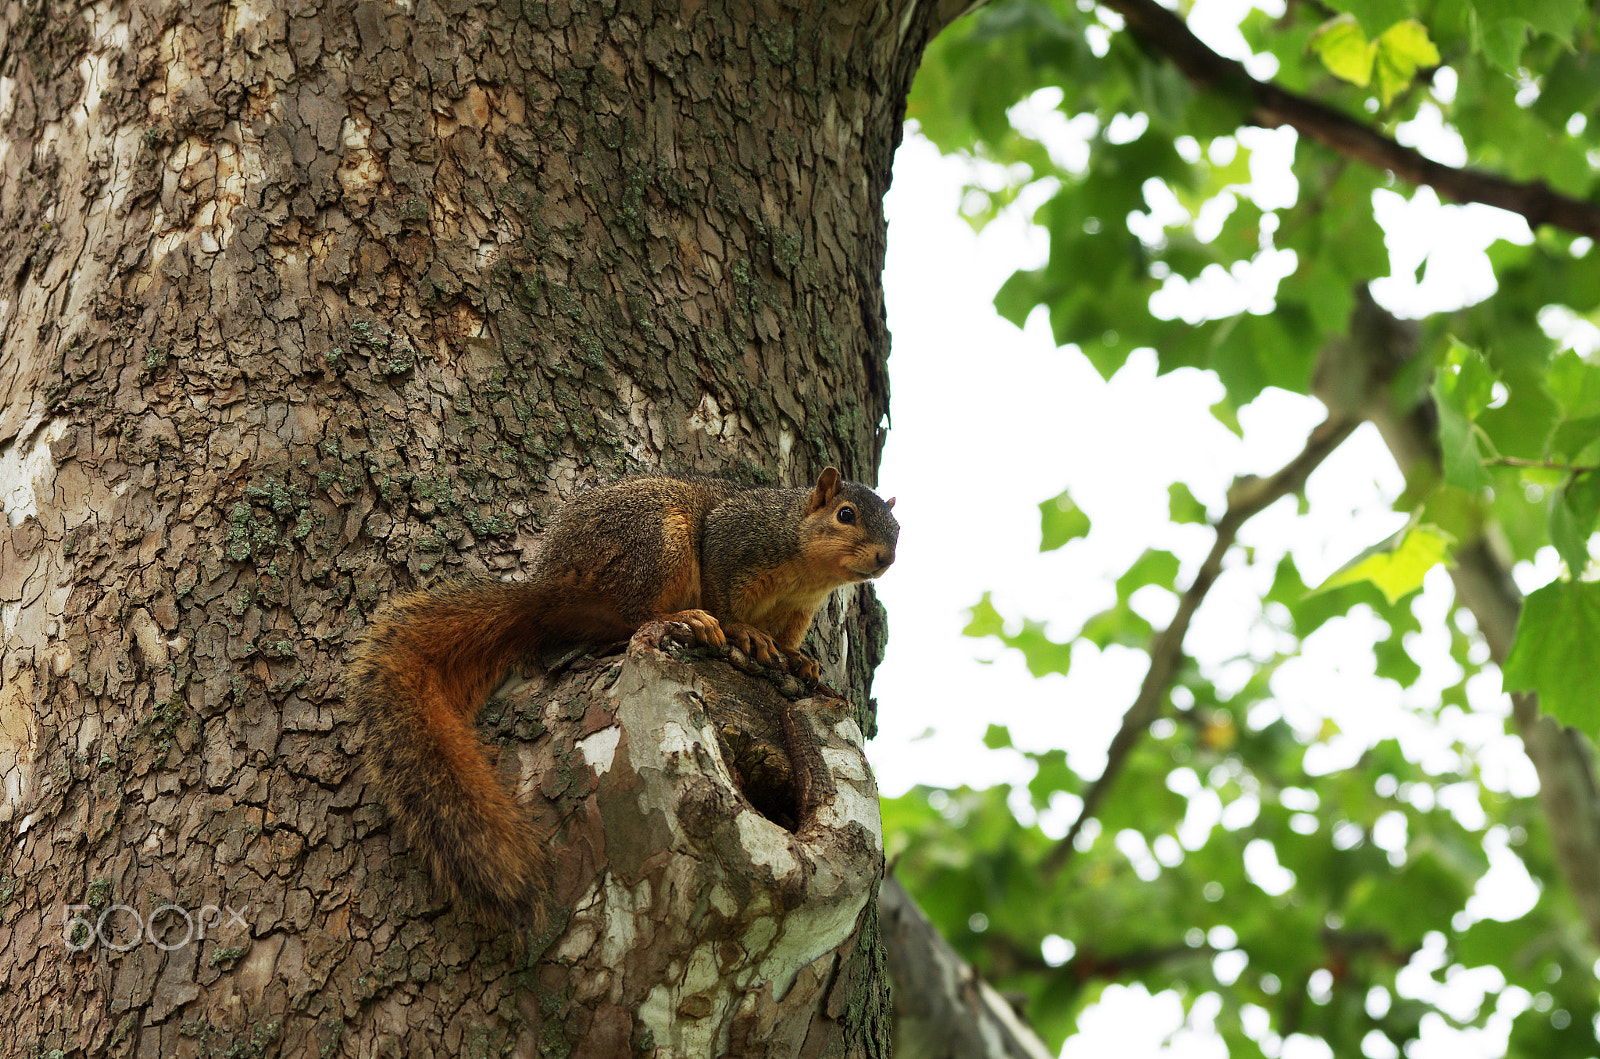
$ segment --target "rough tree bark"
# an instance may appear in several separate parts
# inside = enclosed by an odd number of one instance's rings
[[[0,868],[0,1051],[7,1055],[524,1054],[882,1054],[887,1006],[871,885],[877,867],[870,778],[858,750],[872,714],[817,700],[798,707],[829,772],[797,834],[752,813],[730,779],[710,704],[742,679],[720,663],[684,663],[642,648],[509,693],[497,727],[507,771],[569,849],[557,890],[568,911],[543,939],[496,938],[438,899],[363,791],[354,736],[333,691],[349,643],[390,593],[460,571],[516,575],[558,498],[627,470],[662,467],[798,483],[829,461],[871,482],[886,409],[882,201],[909,80],[926,41],[959,3],[592,4],[242,0],[228,3],[13,0],[0,8],[0,614],[0,817],[9,838]],[[864,706],[883,628],[869,590],[818,617],[827,678]]]

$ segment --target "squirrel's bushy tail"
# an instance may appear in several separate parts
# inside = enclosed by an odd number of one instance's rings
[[[474,723],[485,698],[519,656],[539,646],[538,608],[531,613],[528,587],[479,580],[406,596],[372,623],[345,676],[344,697],[364,731],[366,774],[397,825],[453,898],[465,901],[494,922],[543,924],[553,858],[537,828],[506,787],[478,735]]]

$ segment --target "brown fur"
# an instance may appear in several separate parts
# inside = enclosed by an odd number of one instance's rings
[[[798,650],[816,610],[835,587],[879,575],[893,562],[898,529],[887,502],[828,467],[812,489],[750,489],[717,479],[631,478],[583,495],[562,511],[527,582],[467,580],[403,596],[371,624],[344,675],[344,698],[366,736],[366,775],[403,834],[452,896],[502,924],[525,916],[542,927],[554,861],[547,840],[501,781],[474,725],[483,701],[515,661],[554,644],[610,642],[627,637],[649,621],[687,624],[699,642],[718,647],[729,641],[753,657],[815,679],[821,671]]]

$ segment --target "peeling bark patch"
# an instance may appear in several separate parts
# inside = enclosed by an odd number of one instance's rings
[[[743,800],[721,758],[716,723],[703,707],[717,680],[652,651],[633,649],[608,692],[622,737],[611,747],[606,771],[590,770],[591,797],[598,806],[609,869],[575,904],[565,932],[551,950],[562,960],[607,971],[606,1002],[636,1012],[637,1032],[671,1055],[723,1055],[741,1015],[784,1000],[807,967],[823,962],[851,937],[881,872],[882,846],[876,796],[854,721],[812,724],[811,715],[836,718],[837,706],[806,702],[796,707],[836,770],[833,793],[796,834],[766,819]],[[587,814],[572,814],[570,827],[589,827]],[[720,677],[730,666],[702,664]],[[633,954],[626,968],[613,962],[623,953]]]
[[[40,693],[60,679],[71,668],[72,650],[59,640],[66,600],[63,544],[82,523],[69,526],[57,518],[56,475],[58,455],[70,424],[63,417],[29,423],[22,437],[0,447],[0,510],[7,516],[0,523],[0,824],[16,820],[34,782],[40,725],[37,716]]]
[[[604,776],[610,769],[621,735],[621,729],[612,725],[580,741],[577,745],[583,754],[586,764],[599,776]]]
[[[0,786],[0,824],[13,819],[31,777],[36,735],[32,714],[34,687],[31,672],[21,668],[14,676],[0,682]]]
[[[66,419],[58,417],[30,431],[26,440],[0,443],[0,510],[5,513],[9,525],[15,527],[31,516],[39,514],[39,493],[50,489],[55,464],[51,447],[65,435],[69,425]]]

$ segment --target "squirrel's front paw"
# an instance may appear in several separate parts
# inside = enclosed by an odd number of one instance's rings
[[[803,680],[811,682],[820,682],[820,664],[797,650],[783,652],[787,659],[789,671]]]
[[[767,666],[782,666],[784,656],[776,642],[770,635],[752,626],[742,623],[730,623],[723,628],[729,643],[751,658]]]
[[[673,625],[687,627],[694,643],[715,648],[722,648],[727,641],[722,627],[716,618],[707,611],[696,609],[689,609],[664,615],[642,626],[635,635],[642,637],[653,646],[658,646],[662,635],[670,631],[667,627]]]

